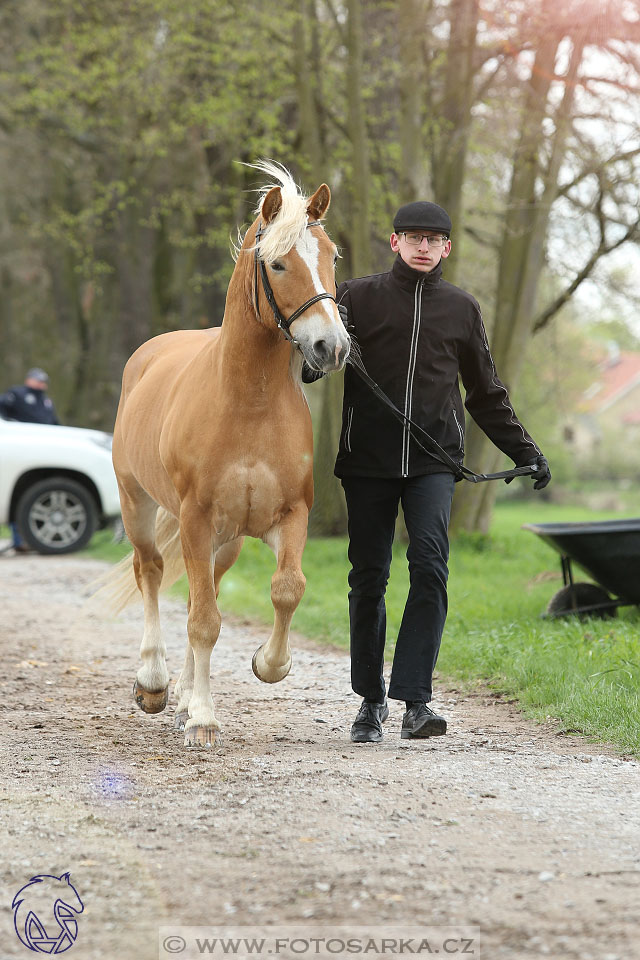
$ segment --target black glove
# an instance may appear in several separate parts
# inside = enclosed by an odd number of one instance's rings
[[[535,490],[541,490],[547,486],[551,479],[551,474],[547,460],[543,455],[541,455],[531,461],[529,461],[524,465],[529,466],[537,466],[537,473],[533,476],[536,478],[533,488]]]
[[[542,489],[547,486],[551,479],[551,473],[546,458],[540,454],[540,456],[525,463],[517,464],[518,467],[529,466],[537,466],[537,472],[532,475],[536,480],[533,489],[536,490]],[[509,477],[504,480],[505,484],[510,484],[515,477]]]
[[[301,376],[302,381],[307,384],[315,382],[325,376],[325,372],[312,368],[305,359],[303,361]]]
[[[316,370],[309,365],[306,360],[303,360],[301,378],[303,382],[309,384],[317,381],[327,375],[322,371]],[[351,332],[354,328],[348,324],[348,310],[345,304],[337,304],[339,314],[347,332]]]
[[[351,334],[356,329],[353,325],[349,323],[348,309],[346,305],[341,303],[337,303],[337,308],[344,326],[348,333]]]

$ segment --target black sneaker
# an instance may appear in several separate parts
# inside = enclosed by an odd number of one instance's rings
[[[403,717],[401,735],[401,739],[424,738],[445,735],[447,727],[446,720],[430,709],[425,702],[414,702],[406,712]]]
[[[388,705],[386,699],[382,704],[365,700],[362,703],[351,729],[351,741],[356,743],[381,742],[383,737],[382,723],[387,720],[389,713]]]

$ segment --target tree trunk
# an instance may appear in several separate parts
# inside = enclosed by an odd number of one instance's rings
[[[347,42],[348,52],[347,95],[352,157],[352,212],[350,230],[350,263],[352,276],[366,275],[371,269],[370,170],[368,141],[362,97],[363,75],[363,42],[362,9],[360,0],[348,0]],[[323,380],[321,416],[316,438],[314,479],[315,487],[315,502],[310,525],[312,532],[317,535],[337,535],[346,533],[347,523],[346,504],[341,486],[333,474],[333,467],[340,434],[343,376],[335,374]]]
[[[320,391],[320,416],[314,427],[314,504],[310,517],[309,528],[311,535],[324,536],[340,535],[346,531],[346,505],[341,485],[332,472],[340,434],[343,375],[332,375],[323,379],[314,389]],[[320,114],[322,99],[316,86],[322,76],[317,32],[318,28],[314,0],[307,0],[295,21],[294,30],[294,57],[299,116],[299,131],[302,154],[311,178],[311,186],[314,190],[326,177],[322,130],[323,119]]]
[[[562,36],[543,29],[523,104],[520,138],[513,165],[511,186],[504,221],[496,296],[496,310],[492,336],[492,351],[498,373],[511,393],[517,383],[527,344],[531,336],[538,282],[544,259],[544,247],[551,206],[557,194],[558,173],[565,148],[567,131],[571,117],[577,73],[582,59],[584,37],[575,38],[565,84],[563,100],[555,115],[555,128],[549,164],[543,172],[540,157],[540,145],[543,141],[543,124],[548,115],[548,94],[553,77],[558,49]],[[455,496],[452,515],[452,529],[487,533],[498,488],[494,482],[475,485],[460,484]],[[467,435],[467,463],[477,472],[491,472],[497,469],[504,456],[474,423],[470,423]],[[542,178],[542,190],[536,188]]]
[[[444,83],[445,92],[441,108],[441,119],[442,127],[434,158],[433,171],[434,199],[447,210],[451,218],[455,234],[461,237],[463,208],[462,197],[471,122],[471,112],[474,90],[474,59],[479,12],[479,0],[452,0],[449,18],[450,24],[450,36],[448,45]],[[455,282],[458,270],[458,258],[454,256],[447,264],[446,277],[451,282]]]
[[[348,116],[351,139],[352,176],[350,238],[350,267],[352,276],[366,275],[371,269],[370,170],[368,141],[362,97],[363,77],[363,42],[362,9],[360,0],[348,0],[347,41],[348,54],[347,85]],[[320,422],[316,434],[314,468],[315,502],[310,521],[310,529],[314,535],[338,535],[346,532],[347,521],[346,506],[342,489],[338,481],[333,475],[333,467],[340,434],[342,397],[342,376],[333,375],[323,379]],[[320,125],[317,118],[314,127],[319,131]],[[308,123],[304,123],[303,132],[308,130]],[[303,74],[309,68],[303,64]],[[307,104],[312,99],[306,96]]]
[[[366,122],[362,99],[363,81],[363,37],[361,0],[348,0],[347,41],[348,54],[347,85],[348,121],[351,138],[352,160],[352,214],[350,231],[351,241],[351,274],[357,277],[370,273],[371,265],[370,173],[370,165]]]
[[[399,130],[400,138],[399,195],[397,199],[397,206],[426,197],[426,187],[422,126],[423,116],[423,88],[425,71],[422,56],[422,33],[417,27],[424,12],[424,0],[405,0],[399,6],[398,14],[401,79],[399,86],[400,107]]]
[[[300,145],[300,152],[311,177],[313,190],[319,185],[325,175],[325,159],[322,152],[320,135],[321,125],[318,109],[319,98],[315,95],[316,70],[319,64],[315,64],[315,70],[311,65],[313,56],[319,56],[313,40],[313,35],[317,30],[317,24],[315,20],[315,3],[311,0],[295,5],[298,11],[294,21],[293,38],[293,51],[298,110],[298,118]]]
[[[322,393],[320,418],[314,433],[314,505],[310,516],[309,529],[311,536],[334,536],[343,535],[347,528],[346,504],[341,484],[334,475],[333,468],[340,434],[343,385],[343,373],[336,373],[324,378],[321,387]]]

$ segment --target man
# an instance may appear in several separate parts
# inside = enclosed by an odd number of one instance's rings
[[[448,526],[455,479],[451,469],[414,443],[409,432],[371,392],[350,366],[345,377],[342,433],[335,468],[346,495],[349,523],[349,599],[352,688],[364,699],[351,730],[352,742],[381,742],[388,710],[383,672],[386,621],[385,598],[398,505],[401,501],[409,539],[410,588],[396,644],[388,696],[406,702],[401,734],[405,740],[445,734],[446,720],[431,710],[432,680],[447,612]],[[479,307],[472,296],[442,279],[442,263],[451,253],[451,221],[446,211],[435,203],[419,201],[401,207],[394,218],[390,244],[397,256],[390,272],[344,282],[338,289],[337,301],[345,308],[366,370],[402,412],[425,429],[456,462],[462,464],[464,449],[464,412],[458,384],[459,374],[466,390],[465,407],[492,441],[519,465],[537,464],[535,490],[546,486],[551,477],[546,459],[517,418],[493,364]]]
[[[47,395],[49,383],[49,378],[46,372],[40,368],[32,368],[26,374],[24,385],[11,387],[8,391],[0,396],[0,415],[5,419],[15,420],[24,422],[50,424],[58,425],[59,421],[52,401]]]
[[[46,372],[40,368],[32,368],[27,373],[23,385],[14,386],[0,396],[0,418],[25,422],[59,425],[59,421],[52,401],[47,394],[49,383],[49,378]],[[18,553],[28,553],[30,548],[23,542],[16,524],[12,523],[10,527],[12,532],[12,547]]]

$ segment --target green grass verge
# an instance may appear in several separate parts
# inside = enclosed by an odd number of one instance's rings
[[[623,608],[615,619],[579,621],[571,618],[548,621],[540,618],[550,598],[561,586],[559,557],[534,534],[520,530],[522,523],[606,519],[612,515],[583,509],[537,502],[503,502],[497,506],[490,536],[458,536],[451,546],[448,618],[438,664],[438,676],[463,682],[484,681],[497,691],[517,697],[527,713],[538,718],[557,717],[565,730],[578,731],[593,739],[612,742],[627,752],[640,756],[640,614],[637,608]],[[307,590],[293,621],[295,631],[341,647],[348,647],[347,582],[348,565],[346,539],[310,539],[305,550],[303,567],[307,580]],[[270,550],[258,541],[247,539],[239,560],[222,581],[220,609],[250,619],[271,623],[270,578],[276,565]],[[404,543],[396,545],[387,595],[388,655],[392,654],[409,585]],[[112,561],[123,555],[123,548],[108,543],[108,533],[96,536],[88,552]],[[185,595],[187,585],[181,582],[176,588]]]

